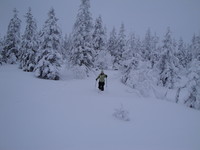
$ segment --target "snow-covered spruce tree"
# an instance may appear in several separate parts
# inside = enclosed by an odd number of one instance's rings
[[[200,64],[200,58],[196,59],[193,59],[190,65],[188,72],[188,78],[189,80],[187,84],[186,85],[187,90],[189,94],[188,93],[188,98],[187,96],[185,100],[184,98],[184,103],[188,106],[192,108],[199,109],[200,109],[200,66],[199,68]]]
[[[5,63],[14,64],[17,62],[19,55],[20,42],[21,40],[20,33],[21,21],[18,17],[18,12],[15,8],[14,11],[14,15],[12,19],[11,19],[9,24],[8,27],[6,38],[2,54],[3,58],[3,60]]]
[[[198,36],[194,35],[192,39],[192,45],[191,43],[190,49],[192,52],[192,59],[196,59],[200,57],[200,35]]]
[[[188,49],[182,38],[180,38],[178,43],[178,47],[176,55],[177,59],[178,57],[179,63],[181,67],[182,68],[186,69],[186,68],[189,64],[190,60],[191,62],[192,57],[191,53],[189,53]]]
[[[126,58],[123,58],[122,53],[123,55],[123,53],[126,49],[126,41],[125,28],[123,23],[122,22],[120,29],[117,40],[117,44],[116,51],[114,57],[114,69],[119,69],[121,66],[123,62]]]
[[[106,39],[105,30],[104,30],[101,16],[100,16],[96,19],[94,27],[94,32],[92,36],[93,41],[93,45],[95,56],[95,67],[99,69],[107,69],[110,64],[111,57],[109,53],[106,49]]]
[[[162,55],[161,53],[160,59],[158,63],[159,77],[160,75],[159,81],[158,79],[158,84],[164,87],[171,89],[174,87],[175,82],[177,78],[177,64],[178,60],[177,59],[174,55],[173,48],[173,41],[172,41],[170,28],[168,26],[167,30],[167,34],[166,32],[163,42],[162,51]]]
[[[54,9],[52,8],[51,8],[48,14],[48,18],[45,22],[45,24],[42,31],[41,43],[40,48],[37,54],[36,59],[36,65],[34,70],[35,72],[35,76],[41,78],[46,79],[59,80],[60,78],[59,70],[61,66],[62,60],[61,54],[59,53],[61,46],[62,42],[61,41],[61,33],[60,29],[57,24],[58,19],[56,18]]]
[[[0,65],[4,64],[3,63],[2,50],[3,52],[3,40],[0,35]]]
[[[113,59],[111,60],[113,60],[112,65],[113,68],[114,64],[114,60],[116,52],[117,46],[117,35],[116,30],[113,26],[113,28],[110,34],[107,44],[107,49],[110,53]]]
[[[107,31],[108,33],[107,28],[105,24],[104,28],[104,32],[106,45],[107,48],[108,37],[107,36]]]
[[[105,44],[106,46],[105,39],[105,35],[103,27],[103,24],[101,16],[100,16],[95,20],[94,31],[94,32],[92,36],[93,42],[93,47],[95,51],[95,52],[100,51],[105,49]]]
[[[152,47],[153,49],[152,45],[153,39],[150,28],[149,28],[146,33],[145,37],[142,44],[142,55],[141,55],[144,60],[146,61],[150,61],[150,57],[153,50]]]
[[[158,38],[155,33],[154,37],[151,32],[150,28],[149,28],[146,33],[145,37],[142,43],[141,51],[141,55],[144,61],[147,61],[151,63],[151,68],[153,68],[155,63],[156,63],[157,57],[157,50]]]
[[[142,48],[141,44],[140,39],[135,36],[135,34],[131,33],[133,34],[130,34],[129,38],[128,38],[125,51],[122,54],[122,56],[123,60],[121,64],[121,68],[122,74],[127,74],[127,68],[128,70],[131,68],[128,68],[133,66],[129,66],[132,64],[137,64],[135,63],[131,63],[132,61],[135,62],[141,62],[143,60],[141,56],[141,46]],[[137,67],[132,67],[135,68],[136,69]]]
[[[140,62],[142,58],[139,52],[140,46],[139,38],[138,40],[135,36],[135,34],[131,34],[128,40],[127,41],[127,48],[122,54],[124,59],[125,59],[122,64],[121,70],[123,75],[121,80],[122,82],[130,87],[134,88],[135,87],[135,83],[133,77],[133,73],[134,75],[135,71],[139,69],[139,62]],[[135,75],[134,76],[135,78]]]
[[[129,58],[126,62],[125,64],[124,62],[124,68],[122,68],[122,71],[123,75],[121,79],[122,83],[123,83],[128,86],[132,88],[135,88],[135,81],[136,81],[134,77],[136,76],[132,74],[136,73],[134,72],[140,68],[138,68],[140,60],[138,59],[141,59],[139,55],[140,54],[135,53],[137,54],[134,54],[131,58],[130,60]]]
[[[90,8],[90,1],[88,0],[81,0],[81,4],[79,8],[75,23],[73,28],[72,37],[72,44],[70,54],[70,62],[72,66],[72,69],[74,66],[74,72],[82,74],[82,75],[78,77],[83,78],[89,75],[89,70],[94,66],[93,61],[94,63],[94,51],[92,45],[92,33],[93,27],[91,14],[89,10]]]
[[[152,44],[152,51],[150,55],[150,58],[151,68],[154,68],[155,64],[159,61],[160,47],[158,46],[159,40],[159,38],[156,34],[155,32],[155,36],[154,34],[152,41],[153,39]]]
[[[33,17],[31,10],[31,8],[30,7],[26,15],[26,26],[24,34],[22,37],[22,41],[20,51],[21,52],[20,59],[20,68],[24,71],[32,72],[34,69],[36,64],[35,59],[37,51],[38,51],[39,45],[38,37],[37,28],[36,22]]]
[[[127,41],[127,45],[125,51],[124,50],[122,54],[123,60],[121,64],[121,68],[123,75],[126,71],[126,70],[130,63],[130,60],[132,60],[132,58],[136,55],[137,51],[136,52],[137,47],[136,49],[137,43],[136,45],[137,41],[135,35],[136,34],[130,34],[130,36]]]
[[[63,46],[64,44],[63,49],[64,47],[64,52],[63,56],[65,60],[69,61],[70,57],[69,59],[70,53],[70,51],[72,43],[72,39],[71,34],[67,35],[67,33],[64,38],[64,42]]]

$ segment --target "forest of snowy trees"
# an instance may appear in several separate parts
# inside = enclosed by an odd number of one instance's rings
[[[191,40],[191,43],[185,43],[182,38],[178,39],[174,39],[169,26],[166,30],[164,37],[159,37],[148,28],[143,39],[133,33],[125,35],[125,26],[122,22],[120,29],[113,28],[109,34],[101,16],[93,20],[90,10],[90,0],[81,0],[81,2],[72,31],[63,38],[63,34],[57,23],[58,19],[53,8],[49,10],[47,18],[45,21],[42,29],[38,29],[35,18],[32,14],[31,8],[29,8],[26,14],[26,22],[25,32],[21,32],[21,21],[18,16],[18,11],[14,8],[13,15],[8,26],[7,33],[4,37],[0,37],[0,65],[9,64],[19,64],[19,68],[28,72],[33,72],[36,77],[45,79],[60,80],[60,69],[62,65],[66,65],[73,71],[75,78],[84,78],[88,76],[93,69],[112,69],[121,71],[122,75],[121,80],[125,85],[137,90],[144,96],[156,96],[157,98],[164,99],[183,104],[191,108],[200,109],[200,35],[194,35]]]

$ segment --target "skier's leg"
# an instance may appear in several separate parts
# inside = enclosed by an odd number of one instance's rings
[[[99,88],[102,92],[103,90],[103,82],[99,82]]]
[[[98,87],[101,91],[101,83],[99,81],[98,86]]]
[[[102,82],[102,91],[104,91],[104,88],[105,82]]]

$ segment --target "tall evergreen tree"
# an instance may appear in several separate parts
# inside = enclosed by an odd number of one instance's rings
[[[175,80],[177,79],[177,71],[176,64],[175,64],[177,60],[176,59],[173,52],[173,42],[172,40],[170,28],[167,28],[167,33],[165,35],[163,42],[162,52],[161,57],[160,59],[158,69],[159,67],[159,73],[160,77],[158,83],[159,84],[165,87],[170,88],[170,89],[174,87]]]
[[[72,43],[70,55],[70,61],[72,65],[72,66],[76,66],[78,69],[80,65],[81,67],[79,68],[85,68],[85,72],[88,72],[90,68],[94,66],[93,62],[94,60],[94,54],[92,44],[92,33],[93,27],[91,14],[89,10],[90,8],[90,1],[88,0],[81,0],[81,5],[80,5],[76,19],[76,21],[73,28],[72,37]]]
[[[132,57],[135,52],[136,54],[136,47],[137,43],[136,45],[137,41],[136,37],[134,33],[130,34],[130,35],[127,41],[127,50],[124,52],[122,53],[126,55],[125,58],[127,58]]]
[[[64,59],[68,61],[69,61],[70,57],[68,56],[70,56],[70,52],[72,44],[72,39],[71,34],[67,35],[67,33],[64,38],[64,47],[63,45],[64,49],[64,53],[63,56],[64,54]]]
[[[109,56],[109,54],[107,50],[106,49],[106,40],[105,29],[103,27],[102,19],[100,15],[96,20],[95,23],[94,28],[94,32],[92,38],[93,36],[93,46],[95,53],[95,67],[99,68],[100,69],[106,69],[109,64],[108,65],[108,60],[106,59],[112,59]]]
[[[157,56],[158,54],[157,50],[158,38],[155,33],[155,35],[152,35],[150,28],[149,28],[146,33],[145,37],[142,43],[141,51],[141,55],[144,61],[147,61],[151,63],[151,68],[153,68],[157,60]]]
[[[105,36],[106,38],[104,30],[101,16],[100,16],[96,19],[94,27],[94,32],[92,36],[93,42],[93,47],[96,53],[97,52],[105,49],[106,44],[105,38]]]
[[[111,55],[112,56],[114,57],[116,52],[117,46],[117,35],[116,30],[113,26],[113,28],[110,34],[107,44],[107,48]]]
[[[2,55],[3,47],[3,40],[1,36],[0,37],[0,64],[1,66],[3,62],[2,58],[3,59]]]
[[[188,74],[187,72],[189,80],[189,81],[186,86],[188,90],[189,94],[190,95],[186,98],[184,103],[188,106],[192,108],[199,109],[200,109],[200,66],[199,68],[200,64],[200,60],[194,58],[190,64],[190,66],[188,68]]]
[[[35,59],[37,51],[38,51],[39,45],[38,37],[37,28],[36,22],[33,17],[31,10],[31,8],[30,7],[26,15],[26,26],[24,34],[22,37],[22,42],[20,52],[21,52],[20,61],[20,68],[24,70],[25,71],[32,72],[34,69],[36,64]]]
[[[190,48],[192,52],[193,59],[199,58],[200,60],[200,36],[198,36],[194,35],[192,39],[192,43]]]
[[[48,14],[48,18],[45,22],[45,24],[42,31],[41,46],[37,55],[36,60],[37,64],[35,68],[35,75],[40,78],[56,80],[60,79],[59,69],[60,69],[62,61],[62,58],[59,52],[62,45],[61,38],[61,31],[57,23],[58,19],[56,18],[54,8],[50,9],[50,10]]]
[[[140,59],[141,59],[139,54],[138,53],[134,53],[131,59],[127,60],[124,64],[122,69],[122,73],[123,75],[121,79],[122,83],[123,83],[133,88],[135,88],[136,84],[134,84],[138,81],[135,80],[135,78],[137,75],[136,70],[140,69],[139,66]]]
[[[146,61],[150,61],[150,57],[153,50],[152,48],[153,40],[153,39],[150,28],[149,28],[146,33],[145,38],[143,42],[142,55],[143,59]]]
[[[1,37],[1,33],[0,36],[0,54],[2,52],[3,48],[3,38]]]
[[[191,56],[192,57],[188,52],[188,51],[187,47],[182,38],[180,38],[178,43],[178,47],[177,52],[176,54],[179,61],[179,63],[182,68],[186,68],[191,60]]]
[[[131,34],[127,41],[127,47],[123,53],[122,54],[123,59],[124,59],[122,63],[122,70],[126,69],[126,67],[128,67],[130,62],[128,61],[131,60],[136,54],[136,44],[137,40],[136,39],[135,34]]]
[[[18,17],[18,12],[15,8],[14,10],[14,15],[12,19],[10,21],[7,32],[6,39],[2,54],[3,56],[3,61],[7,63],[13,64],[17,62],[19,55],[20,42],[21,40],[20,33],[21,21]]]
[[[107,28],[105,24],[104,29],[105,39],[106,45],[107,47],[108,38],[107,31],[108,33]]]
[[[152,38],[152,50],[149,58],[150,60],[151,66],[153,69],[155,65],[159,60],[159,56],[160,52],[159,54],[159,48],[158,44],[159,42],[159,38],[156,34],[156,32]]]
[[[118,37],[117,41],[117,45],[116,50],[114,57],[114,69],[119,69],[122,63],[125,59],[122,55],[123,53],[126,49],[126,41],[125,28],[123,23],[122,23],[120,28]]]

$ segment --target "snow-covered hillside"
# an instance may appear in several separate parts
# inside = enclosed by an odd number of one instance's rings
[[[39,79],[34,77],[33,73],[28,73],[18,69],[17,65],[5,65],[0,67],[0,150],[200,150],[200,111],[188,108],[184,106],[169,102],[150,98],[143,98],[135,91],[120,83],[120,76],[118,72],[114,71],[104,71],[108,76],[108,80],[107,87],[104,92],[99,93],[95,85],[95,79],[98,72],[89,78],[82,80],[72,79],[70,74],[63,74],[62,79],[58,81],[46,80]],[[129,116],[130,121],[123,121],[112,116],[115,110],[120,108],[121,104],[129,112]]]

